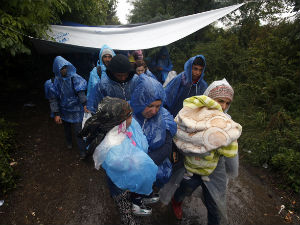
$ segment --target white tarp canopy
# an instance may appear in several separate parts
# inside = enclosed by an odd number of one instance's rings
[[[214,22],[242,6],[244,4],[239,4],[222,8],[196,14],[177,18],[159,22],[132,27],[87,27],[69,26],[51,25],[51,31],[48,31],[48,35],[57,41],[53,43],[58,43],[75,47],[76,46],[83,48],[100,49],[103,44],[106,44],[113,49],[118,50],[128,50],[147,49],[167,45],[185,37],[210,24]]]

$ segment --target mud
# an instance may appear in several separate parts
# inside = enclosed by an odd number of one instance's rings
[[[4,203],[0,208],[0,224],[81,224],[85,225],[100,224],[120,224],[118,212],[109,194],[103,170],[97,171],[94,167],[91,157],[84,161],[79,161],[79,150],[75,147],[69,151],[66,147],[63,136],[63,127],[56,125],[49,117],[48,103],[43,101],[33,106],[25,106],[21,104],[5,116],[10,120],[18,123],[17,135],[18,139],[18,146],[12,157],[16,164],[14,168],[19,177],[17,188],[3,197]],[[246,165],[241,159],[239,177],[229,183],[228,202],[228,215],[229,223],[238,225],[249,224],[300,224],[298,215],[292,215],[290,221],[288,217],[288,211],[284,210],[279,213],[280,207],[284,202],[283,196],[289,195],[273,186],[268,172],[261,168],[253,168]],[[153,205],[153,213],[151,217],[142,218],[143,224],[206,224],[206,210],[202,203],[199,189],[190,197],[184,200],[184,217],[182,221],[176,221],[169,205],[164,205],[160,203]]]

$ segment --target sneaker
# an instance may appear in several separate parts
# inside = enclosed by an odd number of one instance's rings
[[[144,205],[143,203],[140,205],[139,205],[132,203],[132,211],[134,215],[139,216],[148,216],[152,214],[152,208],[149,207]]]
[[[151,204],[156,203],[158,202],[160,198],[158,193],[156,193],[152,192],[150,195],[144,198],[143,199],[143,203],[146,204]]]
[[[171,202],[172,208],[176,218],[179,220],[183,219],[182,218],[182,209],[181,205],[182,207],[182,202],[178,202],[173,199],[175,198],[172,198]]]

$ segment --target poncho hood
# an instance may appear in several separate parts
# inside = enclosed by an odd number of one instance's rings
[[[60,70],[61,70],[63,66],[67,66],[67,77],[72,75],[76,73],[76,68],[68,61],[61,56],[57,56],[54,60],[53,67],[53,73],[54,73],[56,77],[62,77]]]

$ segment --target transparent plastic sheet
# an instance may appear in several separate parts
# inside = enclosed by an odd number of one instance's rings
[[[159,194],[160,196],[160,200],[163,204],[168,205],[176,190],[179,186],[185,172],[185,168],[183,167],[182,167],[178,169],[174,171],[173,171],[172,175],[168,183],[164,185],[164,187],[160,190]]]
[[[226,173],[228,177],[228,178],[232,179],[237,177],[238,176],[239,162],[239,155],[237,152],[237,155],[235,157],[231,158],[225,157],[225,161]]]
[[[227,182],[227,178],[225,166],[225,157],[220,157],[218,164],[216,168],[213,173],[209,176],[210,181],[206,182],[205,180],[204,182],[211,195],[219,208],[222,219],[221,224],[227,224],[227,206],[226,202]]]
[[[176,71],[170,71],[168,74],[168,75],[163,85],[163,87],[166,87],[169,82],[175,77],[177,76],[177,75]]]
[[[101,143],[96,148],[94,152],[93,157],[96,169],[99,169],[102,163],[105,161],[107,154],[113,146],[120,145],[125,138],[126,138],[125,134],[118,134],[118,126],[115,126],[114,128],[109,131]]]

